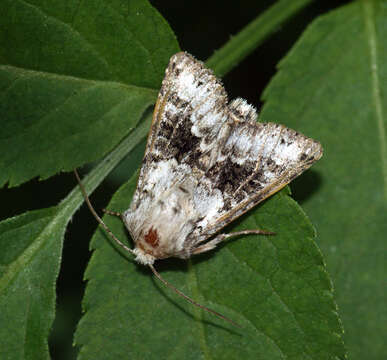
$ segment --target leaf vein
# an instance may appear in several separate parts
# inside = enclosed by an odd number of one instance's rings
[[[380,144],[380,154],[381,158],[384,183],[384,196],[387,201],[387,156],[386,131],[384,127],[383,116],[384,118],[381,96],[381,90],[379,80],[378,51],[377,36],[375,26],[374,4],[370,1],[363,1],[363,5],[365,22],[369,48],[371,77],[372,97],[374,103]]]

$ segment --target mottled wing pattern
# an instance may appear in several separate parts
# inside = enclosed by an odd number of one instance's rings
[[[171,57],[156,105],[146,151],[136,191],[131,207],[131,212],[135,213],[138,207],[147,208],[146,212],[156,214],[155,206],[163,207],[166,199],[172,199],[168,192],[181,192],[180,199],[184,199],[185,220],[181,219],[181,235],[184,239],[176,237],[176,242],[180,244],[175,251],[187,251],[180,256],[188,256],[197,245],[210,237],[231,221],[283,187],[309,167],[322,156],[322,146],[317,142],[281,125],[270,123],[256,123],[256,110],[241,99],[237,99],[228,104],[227,95],[222,85],[205,66],[187,53],[179,53]],[[138,218],[138,226],[143,226]],[[169,234],[170,242],[173,235]]]
[[[208,212],[197,225],[197,229],[191,233],[187,241],[195,243],[205,240],[236,218],[279,190],[308,168],[322,156],[322,147],[318,142],[282,125],[271,123],[254,123],[248,120],[241,122],[239,115],[239,120],[235,120],[229,135],[223,147],[219,149],[216,161],[199,183],[198,188],[205,188],[204,197],[208,198],[215,188],[222,193],[222,201],[216,213]]]
[[[224,113],[224,109],[227,105],[227,95],[220,81],[201,63],[188,54],[183,52],[173,55],[169,62],[155,108],[150,132],[148,138],[146,150],[133,201],[134,206],[141,202],[143,197],[147,196],[146,187],[150,180],[154,183],[154,171],[157,167],[155,164],[172,159],[176,159],[178,163],[190,163],[198,158],[202,153],[200,146],[201,140],[199,130],[208,129],[209,133],[205,140],[213,150],[217,145],[216,141],[224,123],[228,120],[227,114]],[[168,178],[163,173],[163,181],[157,185],[159,193],[166,190],[172,185]],[[178,181],[178,177],[173,174],[174,181]]]

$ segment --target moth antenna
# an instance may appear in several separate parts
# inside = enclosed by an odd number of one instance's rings
[[[241,326],[232,320],[225,316],[207,307],[196,302],[192,299],[176,288],[161,276],[157,271],[152,264],[149,264],[149,266],[155,276],[168,287],[171,289],[180,296],[192,304],[207,312],[211,313],[220,318],[228,322],[237,327],[241,328]]]
[[[196,302],[192,299],[176,288],[162,277],[156,270],[152,264],[149,264],[149,266],[155,276],[165,285],[171,289],[180,296],[192,304],[207,312],[211,313],[220,318],[232,324],[233,325],[241,328],[241,326],[232,320],[225,316],[207,307]],[[134,254],[133,250],[128,247],[120,241],[103,221],[99,216],[92,205],[87,194],[76,169],[74,169],[74,173],[77,180],[85,201],[89,209],[98,222],[100,223],[105,230],[112,238],[116,243],[124,249],[132,254]]]
[[[77,180],[82,193],[85,201],[89,209],[93,215],[115,242],[124,249],[132,254],[134,254],[132,249],[131,249],[119,240],[108,227],[99,216],[92,205],[87,194],[76,169],[74,169],[74,173]]]

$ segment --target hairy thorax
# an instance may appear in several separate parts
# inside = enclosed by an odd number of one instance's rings
[[[177,187],[161,196],[155,201],[142,201],[140,205],[135,209],[130,209],[123,214],[124,222],[130,233],[135,243],[135,252],[137,256],[136,261],[145,264],[153,263],[155,259],[160,259],[170,257],[177,257],[186,258],[190,256],[189,251],[184,243],[190,233],[191,233],[197,218],[192,205],[190,195]]]

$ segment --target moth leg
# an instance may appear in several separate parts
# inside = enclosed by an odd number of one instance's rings
[[[199,254],[213,249],[221,242],[231,237],[243,235],[250,235],[254,234],[265,235],[274,235],[275,233],[268,231],[257,229],[255,230],[247,230],[225,234],[220,234],[215,237],[215,238],[204,244],[195,248],[194,249],[192,253],[193,254]]]
[[[121,218],[122,216],[123,215],[119,212],[111,211],[106,209],[102,209],[103,212],[109,215],[111,215],[116,216]]]

